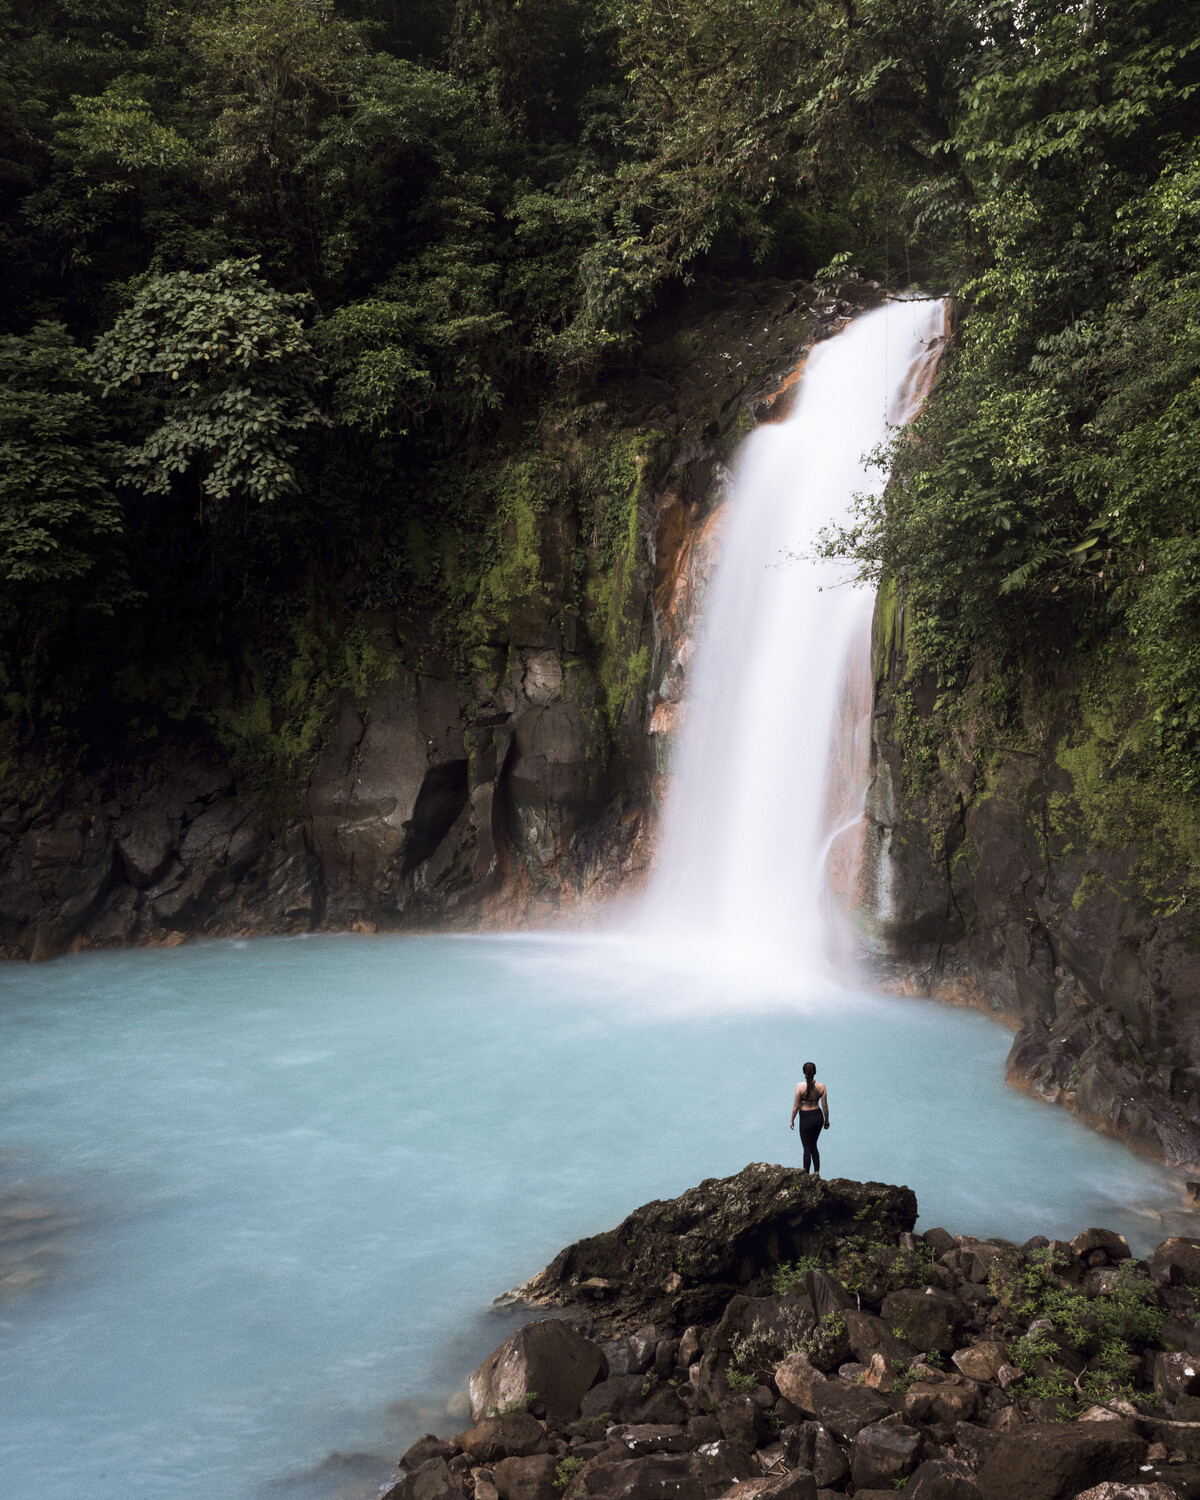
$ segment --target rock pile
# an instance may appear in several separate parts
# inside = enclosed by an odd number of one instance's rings
[[[613,1231],[570,1247],[521,1291],[564,1310],[523,1327],[483,1361],[469,1385],[472,1426],[445,1441],[426,1435],[405,1454],[384,1500],[823,1500],[844,1495],[879,1500],[902,1491],[916,1500],[1186,1500],[1200,1495],[1200,1240],[1164,1240],[1149,1263],[1134,1259],[1121,1235],[1093,1227],[1068,1242],[981,1240],[936,1228],[915,1236],[915,1200],[907,1188],[806,1178],[796,1170],[754,1165],[731,1179],[707,1182],[673,1202],[648,1204]],[[718,1290],[725,1299],[713,1316],[689,1318],[688,1311],[710,1305]]]

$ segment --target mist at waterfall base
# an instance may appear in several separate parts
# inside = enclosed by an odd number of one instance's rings
[[[1172,1175],[1002,1084],[1008,1033],[974,1013],[867,994],[835,982],[840,906],[830,898],[832,868],[851,868],[863,797],[869,682],[863,674],[871,600],[827,564],[789,562],[872,481],[860,460],[913,407],[941,325],[937,303],[876,311],[813,354],[795,414],[748,443],[728,505],[721,564],[705,605],[656,879],[637,930],[593,935],[278,939],[75,956],[37,967],[0,964],[0,1476],[17,1500],[367,1500],[419,1432],[460,1430],[464,1377],[523,1315],[486,1310],[493,1296],[537,1271],[567,1242],[618,1223],[633,1207],[761,1160],[799,1163],[800,1145],[786,1123],[802,1061],[811,1056],[829,1087],[833,1127],[820,1142],[826,1174],[912,1185],[925,1225],[1020,1239],[1104,1224],[1126,1233],[1137,1252],[1190,1221]]]
[[[485,1312],[493,1296],[541,1268],[565,1242],[617,1223],[632,1207],[760,1160],[799,1162],[787,1117],[801,1061],[812,1055],[829,1081],[833,1127],[821,1140],[827,1174],[908,1183],[918,1189],[923,1224],[1022,1238],[1111,1224],[1144,1251],[1179,1220],[1180,1183],[1059,1111],[1004,1089],[1007,1032],[974,1013],[847,992],[836,1001],[771,991],[730,1003],[727,986],[649,962],[644,947],[594,937],[307,938],[79,955],[39,967],[0,965],[0,1096],[5,1100],[0,1190],[59,1213],[67,1223],[47,1250],[48,1280],[0,1304],[0,1475],[12,1500],[235,1500],[370,1495],[408,1442],[425,1429],[447,1434],[466,1424],[446,1403],[477,1361],[512,1329],[514,1316]]]

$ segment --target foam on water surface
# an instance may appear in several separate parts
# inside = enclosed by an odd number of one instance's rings
[[[850,992],[728,985],[665,961],[651,944],[564,937],[314,938],[81,955],[41,966],[0,966],[0,1189],[53,1208],[57,1229],[31,1252],[47,1278],[0,1302],[0,1471],[12,1500],[235,1500],[367,1495],[417,1432],[458,1429],[446,1401],[513,1321],[484,1311],[494,1295],[540,1269],[565,1242],[614,1224],[635,1206],[760,1160],[799,1162],[787,1119],[800,1064],[812,1055],[829,1085],[833,1126],[821,1142],[827,1174],[908,1183],[918,1192],[923,1222],[984,1235],[1070,1234],[1097,1222],[1121,1229],[1143,1251],[1181,1222],[1179,1182],[1068,1116],[1003,1088],[1008,1033],[974,1013]]]

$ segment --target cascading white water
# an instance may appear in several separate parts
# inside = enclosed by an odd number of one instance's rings
[[[647,914],[656,933],[681,939],[695,955],[740,969],[782,966],[790,976],[827,974],[831,955],[830,854],[861,827],[870,705],[869,640],[872,597],[867,589],[850,584],[845,564],[812,557],[821,528],[849,519],[854,495],[882,487],[885,476],[864,461],[919,405],[946,332],[946,309],[941,301],[893,302],[858,319],[809,356],[794,409],[783,422],[756,430],[741,450],[717,566],[691,664]]]

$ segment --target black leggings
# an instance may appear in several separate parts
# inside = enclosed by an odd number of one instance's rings
[[[811,1167],[819,1174],[820,1168],[820,1158],[817,1144],[823,1127],[823,1112],[819,1110],[800,1111],[797,1116],[799,1133],[804,1152],[803,1166],[806,1171]]]

